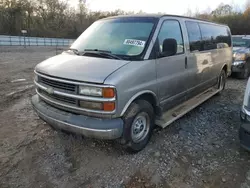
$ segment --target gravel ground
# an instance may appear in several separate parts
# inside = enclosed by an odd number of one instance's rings
[[[229,78],[226,89],[223,94],[212,98],[183,117],[165,129],[156,129],[150,143],[142,152],[132,155],[126,153],[114,142],[106,142],[89,139],[54,131],[35,114],[30,103],[30,97],[35,93],[32,81],[34,66],[41,61],[56,54],[55,48],[23,48],[0,48],[0,160],[0,188],[11,187],[42,187],[46,188],[55,187],[66,188],[89,187],[126,187],[130,188],[135,187],[192,188],[245,188],[250,187],[250,154],[239,147],[238,130],[240,124],[239,113],[243,98],[246,81]]]

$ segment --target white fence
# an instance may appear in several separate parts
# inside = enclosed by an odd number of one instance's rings
[[[33,37],[15,36],[0,35],[0,46],[69,46],[75,41],[72,39],[52,38]]]

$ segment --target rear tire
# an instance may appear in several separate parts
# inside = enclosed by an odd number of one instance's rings
[[[225,88],[227,76],[225,70],[223,69],[220,74],[218,79],[218,83],[217,88],[218,89],[220,90],[218,94],[221,94],[222,92]]]
[[[155,118],[154,110],[152,106],[148,101],[144,100],[135,100],[130,106],[126,112],[123,118],[124,122],[124,128],[122,140],[126,150],[131,153],[136,153],[140,151],[145,148],[149,141],[152,135],[154,127],[154,116]]]

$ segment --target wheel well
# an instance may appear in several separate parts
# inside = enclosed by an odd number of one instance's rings
[[[228,70],[227,69],[227,65],[224,65],[223,69],[221,70],[225,70],[226,75]]]
[[[152,94],[148,93],[144,93],[146,94],[143,94],[137,97],[135,100],[142,99],[147,101],[153,106],[155,114],[159,114],[160,112],[160,110],[157,104],[156,97]]]

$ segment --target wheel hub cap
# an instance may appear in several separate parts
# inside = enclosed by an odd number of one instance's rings
[[[141,113],[137,115],[133,122],[131,129],[131,134],[132,140],[136,143],[140,142],[142,140],[147,136],[149,129],[149,118],[147,114],[145,113]]]

